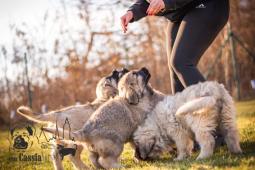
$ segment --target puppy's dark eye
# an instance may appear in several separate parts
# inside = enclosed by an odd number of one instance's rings
[[[130,86],[134,86],[135,84],[134,83],[130,83]]]

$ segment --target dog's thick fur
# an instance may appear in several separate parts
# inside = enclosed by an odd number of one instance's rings
[[[48,127],[56,127],[56,123],[59,128],[63,128],[63,127],[67,118],[70,124],[71,131],[76,131],[82,128],[94,111],[101,105],[111,98],[115,97],[118,93],[117,85],[119,80],[129,70],[123,69],[119,71],[114,70],[110,75],[101,79],[98,83],[96,89],[96,98],[93,102],[82,105],[72,106],[59,110],[50,112],[45,114],[35,114],[30,108],[23,106],[20,107],[16,110],[19,114],[32,121],[39,123],[43,123],[48,125]],[[68,156],[76,168],[81,169],[89,169],[81,160],[80,155],[84,147],[80,144],[78,144],[75,156]],[[61,159],[57,148],[52,149],[52,156],[55,169],[63,169]],[[67,135],[64,136],[67,137]],[[59,142],[61,141],[56,141]]]
[[[118,87],[119,92],[119,96],[106,102],[96,110],[82,129],[72,134],[76,140],[86,143],[89,148],[91,153],[90,158],[94,165],[98,168],[110,169],[113,168],[119,168],[118,159],[123,149],[124,143],[128,142],[132,139],[132,135],[140,123],[141,124],[143,122],[147,115],[163,97],[161,93],[152,90],[149,84],[147,84],[150,77],[148,70],[144,68],[138,71],[131,71],[122,77],[119,82]],[[52,133],[55,129],[44,129],[47,131]]]
[[[138,158],[143,159],[152,159],[159,156],[163,151],[167,150],[168,146],[174,141],[176,145],[178,154],[176,160],[181,160],[190,155],[193,147],[193,140],[195,139],[199,144],[201,148],[201,151],[197,159],[201,159],[209,157],[213,154],[215,142],[213,135],[216,132],[222,134],[231,153],[242,153],[239,142],[238,131],[236,124],[236,113],[233,101],[231,97],[223,85],[221,85],[216,82],[204,82],[189,87],[173,96],[165,96],[164,100],[158,103],[154,110],[148,116],[145,122],[135,131],[133,138]]]

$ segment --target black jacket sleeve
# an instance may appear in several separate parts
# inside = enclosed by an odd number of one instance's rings
[[[146,16],[147,14],[146,12],[149,6],[149,3],[145,0],[137,0],[128,10],[128,11],[132,11],[133,13],[133,18],[130,22],[138,21],[140,19]]]
[[[168,10],[176,10],[191,2],[192,1],[197,1],[195,0],[163,0],[165,4],[165,9]]]
[[[149,6],[149,3],[145,0],[136,0],[136,2],[127,10],[133,12],[133,18],[130,22],[138,21],[139,20],[147,15],[147,13],[146,12]],[[203,0],[163,0],[165,4],[165,10],[164,8],[163,12],[164,13],[160,12],[156,15],[162,16],[162,14],[165,15],[167,13],[175,11],[182,8],[183,7],[193,1],[194,3],[202,1]]]

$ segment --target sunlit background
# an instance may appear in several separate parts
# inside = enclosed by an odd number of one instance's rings
[[[129,25],[128,31],[125,35],[121,30],[120,18],[135,0],[0,0],[0,147],[0,169],[54,169],[50,154],[49,141],[41,129],[42,124],[33,123],[15,112],[20,105],[30,106],[36,114],[43,114],[49,111],[61,109],[67,106],[86,103],[94,100],[96,95],[95,90],[98,80],[102,77],[110,74],[113,69],[125,67],[131,69],[143,67],[147,67],[152,75],[150,81],[152,87],[170,95],[171,90],[166,49],[165,45],[166,39],[165,29],[168,21],[162,17],[147,17]],[[172,162],[176,154],[165,153],[163,158],[155,161],[134,161],[134,151],[129,145],[125,145],[125,149],[121,157],[121,163],[125,169],[208,169],[254,169],[255,145],[255,36],[255,0],[229,0],[231,8],[229,22],[206,52],[199,63],[199,69],[206,79],[213,80],[223,83],[235,100],[235,104],[237,111],[237,123],[241,141],[241,146],[244,152],[240,155],[230,155],[226,147],[217,148],[212,158],[201,161],[195,161],[198,152],[186,161]],[[13,144],[16,140],[10,132],[25,132],[28,125],[37,127],[28,143],[34,146],[26,150],[19,150],[12,152]],[[31,161],[14,161],[15,155],[19,157],[23,151],[27,155],[45,155],[47,159],[41,162]],[[88,158],[88,154],[85,150],[80,157],[86,165],[93,167]],[[63,163],[65,169],[73,169],[71,162],[65,157]]]
[[[40,110],[42,105],[46,105],[50,110],[73,104],[77,102],[83,103],[92,100],[95,96],[95,86],[100,77],[109,73],[115,68],[127,67],[131,69],[145,66],[149,68],[152,75],[151,83],[156,88],[166,93],[170,93],[170,84],[165,45],[165,28],[168,21],[161,17],[148,17],[138,22],[130,24],[128,34],[121,33],[120,18],[134,1],[108,0],[11,0],[0,0],[0,90],[0,107],[9,111],[14,110],[20,105],[30,105],[36,110]],[[255,79],[254,53],[255,37],[255,0],[231,0],[230,29],[238,39],[233,38],[236,62],[234,66],[230,43],[223,44],[229,35],[227,27],[223,30],[201,60],[199,67],[206,78],[210,80],[216,80],[224,84],[236,99],[244,99],[253,98],[255,95],[251,85],[251,80]],[[234,75],[234,69],[238,71]],[[29,94],[31,98],[29,103]]]
[[[11,69],[14,63],[22,59],[22,54],[30,52],[28,55],[29,60],[36,60],[41,64],[37,65],[41,68],[31,66],[32,70],[38,69],[41,73],[48,67],[52,68],[48,70],[49,76],[58,76],[62,73],[56,73],[53,67],[57,65],[58,68],[67,64],[66,50],[74,49],[79,56],[85,55],[88,50],[88,42],[94,32],[99,34],[99,36],[93,38],[93,48],[97,51],[106,51],[115,50],[107,48],[106,43],[107,40],[104,35],[100,36],[100,34],[115,34],[114,37],[116,42],[121,41],[118,37],[121,32],[119,19],[124,10],[123,6],[117,5],[119,6],[116,11],[114,4],[117,2],[106,3],[102,1],[91,2],[87,1],[48,0],[40,0],[36,1],[30,0],[13,0],[9,1],[1,1],[0,7],[1,13],[1,30],[0,34],[1,38],[0,43],[2,47],[6,49],[8,58],[6,66],[11,67],[7,70],[7,74],[10,79],[14,80],[21,70]],[[98,63],[97,55],[92,51],[88,58],[91,65]],[[31,46],[32,49],[28,50],[27,46]],[[1,78],[4,76],[2,71],[1,73]]]

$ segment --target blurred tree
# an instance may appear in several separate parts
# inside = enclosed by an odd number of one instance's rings
[[[13,47],[1,46],[1,59],[4,61],[1,68],[4,74],[4,79],[0,81],[0,95],[1,99],[0,104],[4,104],[7,110],[16,109],[19,105],[27,104],[28,98],[26,92],[26,85],[24,75],[24,67],[23,56],[26,51],[28,56],[29,75],[33,92],[33,108],[39,112],[41,105],[46,104],[50,110],[77,103],[78,102],[84,103],[92,100],[95,96],[95,87],[98,80],[103,76],[108,74],[115,68],[126,66],[132,69],[144,66],[148,67],[151,72],[152,76],[151,82],[154,87],[165,93],[170,93],[170,84],[165,43],[166,38],[164,29],[168,21],[166,19],[157,17],[149,17],[131,25],[127,34],[120,33],[120,27],[116,28],[116,23],[119,23],[120,14],[116,9],[125,10],[130,5],[131,1],[120,1],[118,0],[109,2],[103,1],[80,0],[72,1],[59,0],[61,6],[53,12],[46,11],[42,20],[38,20],[38,26],[31,26],[28,22],[21,25],[10,25],[13,35],[11,42]],[[235,95],[235,87],[229,45],[219,50],[226,40],[227,36],[227,31],[225,28],[219,35],[210,48],[204,55],[199,64],[199,68],[204,75],[208,75],[208,80],[216,80],[226,85],[232,94]],[[245,47],[249,49],[254,53],[253,47],[255,46],[255,0],[231,0],[231,8],[230,21],[234,32],[243,43]],[[255,66],[254,61],[241,46],[236,45],[236,54],[240,79],[241,93],[241,97],[244,99],[251,97],[255,97],[255,93],[250,86],[250,80],[255,78]],[[211,70],[210,75],[207,70]],[[99,15],[97,11],[101,12]]]

